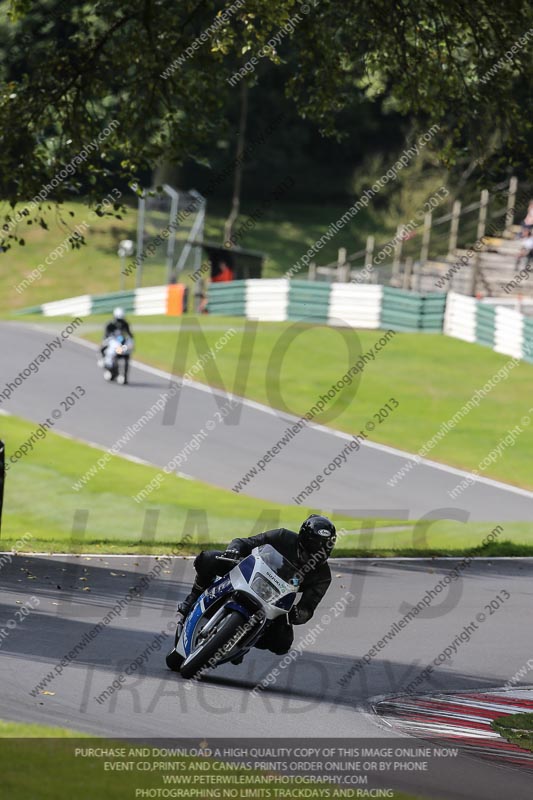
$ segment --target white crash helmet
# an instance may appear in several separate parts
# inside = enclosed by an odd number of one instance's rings
[[[114,319],[119,320],[123,320],[125,316],[124,310],[120,307],[116,307],[113,312]]]

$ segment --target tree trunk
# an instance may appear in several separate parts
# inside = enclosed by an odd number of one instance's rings
[[[237,142],[232,203],[231,211],[225,223],[224,232],[224,243],[230,242],[233,233],[233,229],[240,212],[240,200],[242,180],[247,118],[248,102],[248,86],[246,81],[241,81],[241,90],[240,117]]]
[[[180,186],[181,178],[181,169],[179,165],[172,164],[168,161],[161,161],[154,169],[152,175],[153,187],[167,183],[173,188],[177,188]]]

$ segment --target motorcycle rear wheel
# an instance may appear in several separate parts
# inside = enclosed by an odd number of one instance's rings
[[[245,621],[240,613],[236,611],[231,611],[228,615],[224,617],[204,644],[200,646],[190,659],[180,667],[180,674],[187,679],[192,678],[200,671],[206,667],[211,666],[216,666],[216,662],[211,665],[208,663],[219,650],[223,656],[227,655],[224,651],[225,647],[243,625]]]

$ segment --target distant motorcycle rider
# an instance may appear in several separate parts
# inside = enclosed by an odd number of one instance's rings
[[[120,307],[116,307],[113,312],[113,318],[105,327],[103,339],[100,350],[101,354],[99,361],[99,366],[103,366],[105,352],[111,340],[116,337],[121,335],[126,339],[130,338],[133,342],[133,335],[129,325],[126,319],[124,310]],[[129,367],[129,356],[125,356],[124,379],[127,383]]]
[[[231,565],[217,560],[217,556],[238,559],[248,556],[254,547],[270,544],[297,568],[296,576],[300,579],[299,590],[302,594],[299,601],[288,614],[275,619],[254,647],[267,649],[279,655],[287,653],[294,641],[293,624],[304,624],[310,619],[331,583],[331,572],[327,562],[336,541],[336,529],[332,522],[324,516],[313,514],[304,521],[298,533],[282,528],[270,530],[247,538],[237,538],[231,541],[225,551],[202,551],[195,559],[196,578],[190,593],[178,606],[178,614],[184,619],[198,598],[210,585],[216,577],[224,575],[232,569]],[[243,657],[239,657],[234,663],[239,663]]]
[[[113,319],[109,322],[107,324],[104,331],[104,341],[112,336],[119,335],[126,337],[134,338],[129,325],[126,319],[124,310],[118,306],[113,312]]]

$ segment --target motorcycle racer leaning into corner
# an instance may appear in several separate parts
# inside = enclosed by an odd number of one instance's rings
[[[211,550],[202,551],[195,559],[196,578],[190,593],[178,606],[178,623],[184,621],[198,598],[210,585],[216,577],[226,575],[233,567],[217,559],[218,555],[233,559],[240,559],[250,555],[254,547],[270,544],[296,567],[300,583],[301,598],[289,613],[278,618],[269,626],[255,647],[268,650],[280,656],[290,651],[294,638],[292,625],[304,624],[310,619],[331,583],[331,573],[327,560],[336,542],[336,529],[332,522],[324,516],[313,514],[304,521],[298,533],[282,528],[270,530],[247,538],[234,538],[225,551]]]

